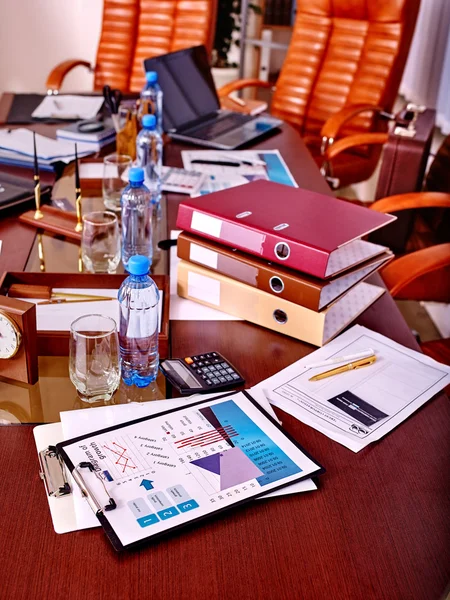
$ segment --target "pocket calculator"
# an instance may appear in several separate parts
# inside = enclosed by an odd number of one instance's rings
[[[160,363],[160,368],[162,372],[171,384],[183,395],[190,395],[194,393],[207,393],[239,386],[246,382],[233,366],[221,355],[217,352],[209,352],[200,355],[188,357],[181,359],[166,359]]]

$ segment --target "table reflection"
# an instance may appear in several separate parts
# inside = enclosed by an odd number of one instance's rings
[[[16,382],[0,377],[0,424],[27,423],[43,423],[58,422],[60,418],[59,411],[66,411],[134,402],[145,402],[159,400],[166,398],[166,388],[164,375],[160,374],[155,382],[146,388],[127,387],[122,380],[118,389],[110,400],[106,402],[86,403],[79,398],[75,388],[69,378],[68,357],[42,356],[39,359],[39,381],[33,385],[29,385]]]

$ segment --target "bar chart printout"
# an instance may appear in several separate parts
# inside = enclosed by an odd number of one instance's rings
[[[229,397],[202,402],[160,415],[87,436],[73,443],[68,442],[64,450],[74,465],[89,459],[108,492],[117,504],[117,508],[105,514],[121,543],[126,545],[206,515],[229,505],[310,475],[321,467],[285,436],[249,398],[240,392]]]

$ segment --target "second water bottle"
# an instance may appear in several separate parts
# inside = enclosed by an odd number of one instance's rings
[[[153,206],[149,189],[144,184],[144,170],[139,167],[130,168],[129,175],[129,184],[125,189],[121,198],[122,230],[122,263],[127,270],[130,257],[137,254],[142,255],[147,257],[151,266],[153,257],[152,232],[152,220]]]

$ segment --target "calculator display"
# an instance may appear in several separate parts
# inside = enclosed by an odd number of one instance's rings
[[[189,369],[181,362],[177,360],[165,360],[164,363],[164,367],[170,371],[175,371],[182,383],[184,383],[186,387],[193,388],[201,388],[202,386],[201,381],[195,377]]]
[[[182,395],[186,395],[196,392],[210,392],[218,390],[227,389],[238,386],[243,385],[245,381],[231,364],[222,356],[216,352],[209,352],[198,355],[185,357],[184,359],[169,359],[161,362],[160,369],[171,384],[175,386]]]

